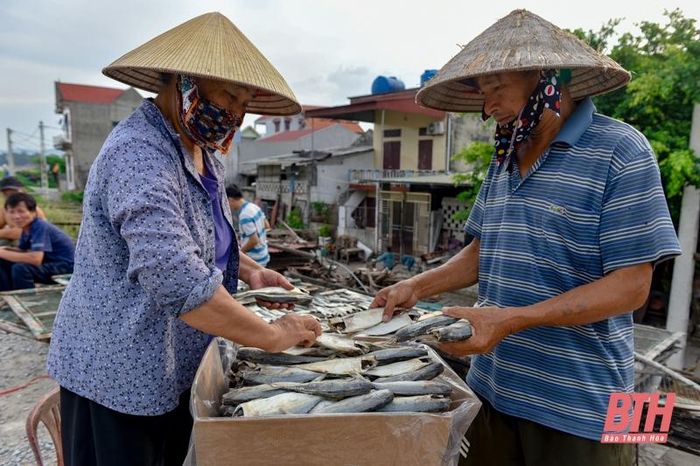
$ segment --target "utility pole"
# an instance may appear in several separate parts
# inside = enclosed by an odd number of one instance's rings
[[[690,309],[693,292],[693,282],[695,267],[694,255],[697,245],[700,213],[698,207],[700,203],[700,189],[688,185],[684,188],[678,233],[682,254],[675,259],[666,327],[668,331],[684,333],[680,351],[669,358],[667,362],[668,366],[677,369],[684,369],[684,364]],[[700,154],[700,104],[695,104],[691,128],[690,145],[696,154]]]
[[[7,128],[7,159],[6,161],[8,165],[8,170],[10,175],[14,175],[15,169],[14,157],[12,145],[12,130],[9,128]]]
[[[44,126],[43,121],[39,121],[40,139],[40,162],[41,182],[41,186],[43,194],[46,195],[48,191],[48,183],[46,161],[45,147]]]

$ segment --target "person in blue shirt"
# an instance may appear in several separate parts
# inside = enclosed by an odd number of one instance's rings
[[[71,238],[56,226],[37,216],[37,205],[34,197],[26,193],[18,192],[9,196],[5,203],[6,216],[8,223],[22,230],[18,248],[0,247],[0,291],[35,288],[35,282],[48,284],[53,282],[51,277],[55,275],[73,273],[74,247]]]
[[[630,74],[616,63],[545,20],[525,10],[516,10],[468,43],[417,95],[417,102],[427,107],[452,111],[482,111],[483,117],[495,119],[494,155],[464,230],[475,238],[446,264],[379,291],[371,307],[384,307],[387,319],[395,308],[409,309],[420,299],[479,283],[477,305],[446,308],[443,313],[469,321],[474,331],[470,340],[440,345],[442,350],[458,357],[473,355],[466,382],[482,400],[482,409],[467,433],[470,448],[464,465],[631,465],[635,458],[633,445],[601,443],[611,394],[634,391],[633,311],[644,305],[649,293],[654,265],[680,254],[679,243],[670,217],[655,156],[646,137],[629,125],[597,113],[590,97],[617,89],[629,82]]]

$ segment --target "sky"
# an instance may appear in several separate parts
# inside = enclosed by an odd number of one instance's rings
[[[485,29],[514,9],[525,8],[563,28],[597,29],[611,18],[623,18],[619,31],[634,31],[640,21],[664,22],[663,11],[679,7],[688,18],[700,19],[700,4],[697,0],[633,1],[586,0],[577,2],[517,1],[480,2],[461,0],[323,0],[139,0],[1,0],[0,5],[0,150],[7,150],[6,128],[12,128],[15,148],[38,149],[38,121],[44,120],[48,140],[59,131],[55,112],[54,81],[125,88],[122,84],[103,76],[100,70],[120,56],[159,34],[200,14],[216,10],[227,16],[263,53],[285,78],[303,105],[339,105],[347,103],[347,97],[370,93],[371,83],[377,75],[397,76],[409,87],[417,86],[424,69],[438,69],[459,51],[459,45],[467,43]],[[255,117],[249,115],[244,123],[250,124]]]

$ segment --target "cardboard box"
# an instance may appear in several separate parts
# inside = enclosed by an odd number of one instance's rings
[[[191,406],[194,419],[193,434],[197,466],[232,465],[258,466],[267,465],[283,466],[288,465],[354,465],[416,465],[424,466],[457,464],[460,441],[479,410],[481,402],[460,378],[447,366],[440,378],[454,386],[451,412],[436,414],[412,413],[374,413],[295,415],[248,418],[218,417],[221,400],[228,387],[217,342],[213,341],[206,353],[196,375],[192,390]],[[441,359],[431,351],[433,358]]]

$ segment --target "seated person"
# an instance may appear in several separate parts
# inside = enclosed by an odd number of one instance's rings
[[[74,246],[71,238],[58,228],[45,220],[38,218],[36,202],[32,196],[20,191],[9,196],[5,203],[5,212],[8,223],[21,230],[21,235],[18,248],[0,247],[0,291],[34,288],[35,281],[42,283],[52,283],[51,276],[73,272],[74,256]]]
[[[393,252],[390,246],[385,251],[374,260],[374,264],[382,264],[384,267],[378,267],[380,270],[385,269],[392,270],[396,262],[396,256]]]
[[[6,223],[4,208],[0,208],[0,246],[11,245],[21,237],[21,229],[13,227]],[[17,192],[23,192],[24,186],[16,177],[8,176],[0,180],[0,191],[3,197],[2,203],[11,195]],[[37,216],[41,219],[47,219],[43,211],[40,207],[37,207]]]

